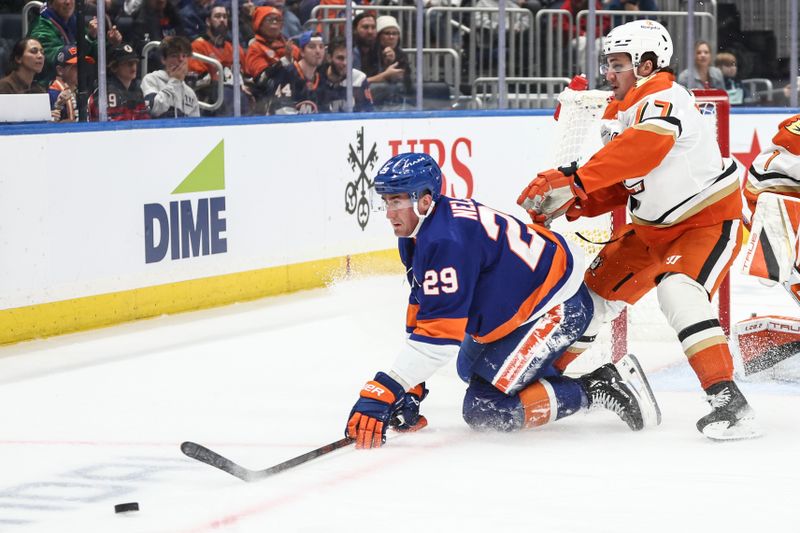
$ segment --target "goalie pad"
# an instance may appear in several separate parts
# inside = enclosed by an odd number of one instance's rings
[[[750,375],[763,371],[800,352],[800,320],[795,318],[778,316],[761,316],[744,320],[736,324],[733,335],[741,356],[745,375]]]
[[[800,223],[800,199],[769,193],[763,193],[759,196],[746,249],[746,253],[743,265],[743,272],[749,275],[782,283],[789,281],[798,265],[798,242]]]

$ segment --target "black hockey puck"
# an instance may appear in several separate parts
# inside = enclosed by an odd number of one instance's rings
[[[139,506],[138,502],[130,502],[126,503],[116,504],[114,508],[116,513],[121,513],[135,511],[139,511]]]

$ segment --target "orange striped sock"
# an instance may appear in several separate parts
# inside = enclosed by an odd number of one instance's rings
[[[731,354],[727,343],[720,343],[704,348],[689,356],[689,362],[700,381],[701,385],[704,390],[716,383],[723,381],[729,381],[733,379],[733,366]]]

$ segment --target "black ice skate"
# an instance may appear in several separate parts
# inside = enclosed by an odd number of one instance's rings
[[[712,412],[698,420],[697,427],[699,431],[712,440],[730,440],[754,438],[761,436],[762,432],[755,420],[755,413],[748,403],[744,396],[733,381],[724,381],[713,385],[706,389],[707,399],[712,408]]]
[[[589,400],[589,407],[602,407],[615,413],[634,431],[641,430],[645,425],[638,394],[625,382],[614,364],[608,363],[590,373],[579,378]]]

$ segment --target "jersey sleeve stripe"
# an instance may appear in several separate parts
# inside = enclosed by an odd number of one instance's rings
[[[650,132],[658,135],[671,136],[675,141],[680,136],[681,130],[679,124],[676,126],[661,118],[651,118],[633,126],[633,128],[637,130]]]
[[[408,304],[406,318],[406,326],[408,331],[412,330],[416,327],[417,323],[417,316],[419,309],[419,304]]]
[[[460,343],[464,337],[467,324],[467,318],[435,318],[437,319],[418,320],[415,328],[413,332],[412,338],[416,336],[432,339],[454,340]]]

